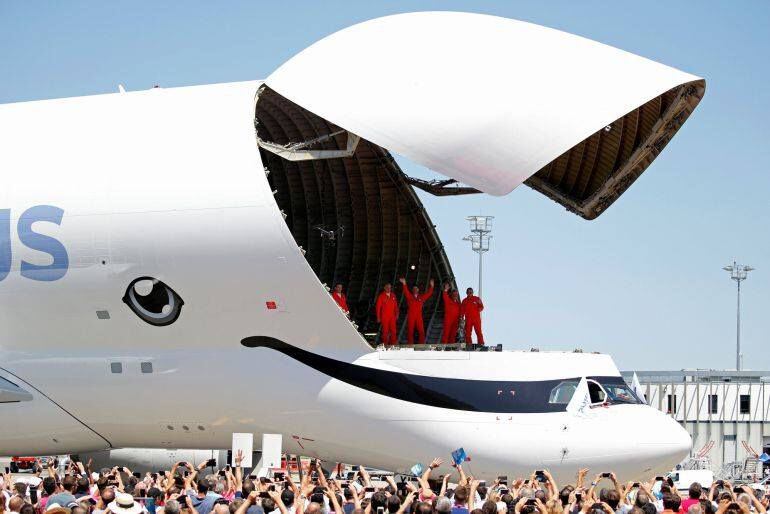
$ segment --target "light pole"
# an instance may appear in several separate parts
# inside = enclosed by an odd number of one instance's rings
[[[478,253],[479,256],[478,297],[482,298],[482,291],[483,253],[489,251],[489,246],[492,220],[494,216],[470,216],[466,218],[469,221],[471,234],[463,239],[471,242],[471,246],[473,251]]]
[[[732,280],[736,281],[737,285],[737,304],[736,327],[736,341],[737,345],[736,352],[736,370],[740,371],[742,367],[741,359],[740,338],[740,294],[741,282],[747,278],[747,273],[754,270],[754,268],[744,265],[740,265],[735,261],[730,265],[722,268],[729,272]]]

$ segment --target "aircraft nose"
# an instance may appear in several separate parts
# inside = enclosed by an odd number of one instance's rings
[[[689,455],[692,445],[692,439],[688,432],[673,418],[651,407],[647,407],[648,411],[646,416],[647,420],[643,429],[643,435],[639,440],[639,447],[653,459],[661,462],[661,466],[672,467],[679,463]]]

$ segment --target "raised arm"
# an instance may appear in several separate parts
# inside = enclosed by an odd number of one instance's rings
[[[338,501],[337,496],[334,491],[330,488],[326,487],[324,492],[329,499],[331,505],[335,514],[343,514],[343,510]],[[286,512],[282,512],[282,514],[289,514]]]
[[[578,471],[577,475],[577,479],[576,483],[575,488],[576,489],[584,487],[584,483],[585,477],[587,474],[589,470],[589,468],[582,468]]]
[[[451,474],[446,474],[443,479],[441,488],[439,496],[444,496],[446,492],[450,475]]]
[[[557,483],[551,473],[547,470],[543,470],[543,473],[547,480],[546,484],[549,489],[549,497],[553,498],[558,497],[558,491],[559,491]]]
[[[429,287],[427,291],[423,294],[422,293],[421,298],[424,302],[425,301],[432,297],[434,290],[434,280],[430,279],[429,283]]]
[[[467,485],[468,483],[468,479],[463,469],[461,464],[457,464],[456,467],[460,476],[459,485]]]
[[[432,470],[438,468],[443,463],[443,459],[436,457],[432,461],[426,470],[422,473],[422,479],[426,481],[429,480]]]
[[[474,510],[474,504],[477,491],[480,481],[473,478],[470,482],[470,490],[468,498],[468,511],[471,512]]]
[[[245,514],[251,506],[255,505],[257,500],[258,494],[256,491],[252,491],[244,500],[235,512],[234,514]]]
[[[408,510],[410,506],[413,502],[416,497],[417,493],[413,491],[407,494],[399,509],[396,514],[404,514]]]
[[[359,466],[359,471],[360,475],[364,481],[364,486],[367,487],[372,487],[371,479],[370,476],[364,467],[365,466]]]
[[[235,467],[235,480],[236,490],[241,490],[243,483],[243,475],[242,464],[244,456],[243,454],[243,450],[239,449],[236,453],[234,461]]]
[[[290,514],[287,508],[283,502],[281,498],[281,493],[277,491],[267,491],[267,493],[274,502],[281,514]],[[337,514],[341,513],[335,511]]]

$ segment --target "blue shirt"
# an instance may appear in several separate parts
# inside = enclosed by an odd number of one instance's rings
[[[197,510],[199,514],[209,514],[213,508],[216,500],[222,497],[222,496],[209,490],[206,494],[204,498],[198,498],[197,495],[191,498],[191,502],[193,506]]]

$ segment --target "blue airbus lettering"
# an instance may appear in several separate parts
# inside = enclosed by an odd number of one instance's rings
[[[23,212],[19,218],[17,225],[17,232],[20,242],[28,248],[51,255],[52,263],[45,265],[38,265],[22,260],[20,267],[20,272],[23,277],[37,281],[55,281],[61,279],[67,272],[69,265],[69,257],[65,246],[58,240],[50,236],[33,231],[33,224],[40,222],[46,222],[61,225],[64,213],[61,208],[48,205],[38,205],[30,208]],[[10,271],[12,263],[11,234],[11,213],[9,209],[0,209],[0,281],[6,278]]]

